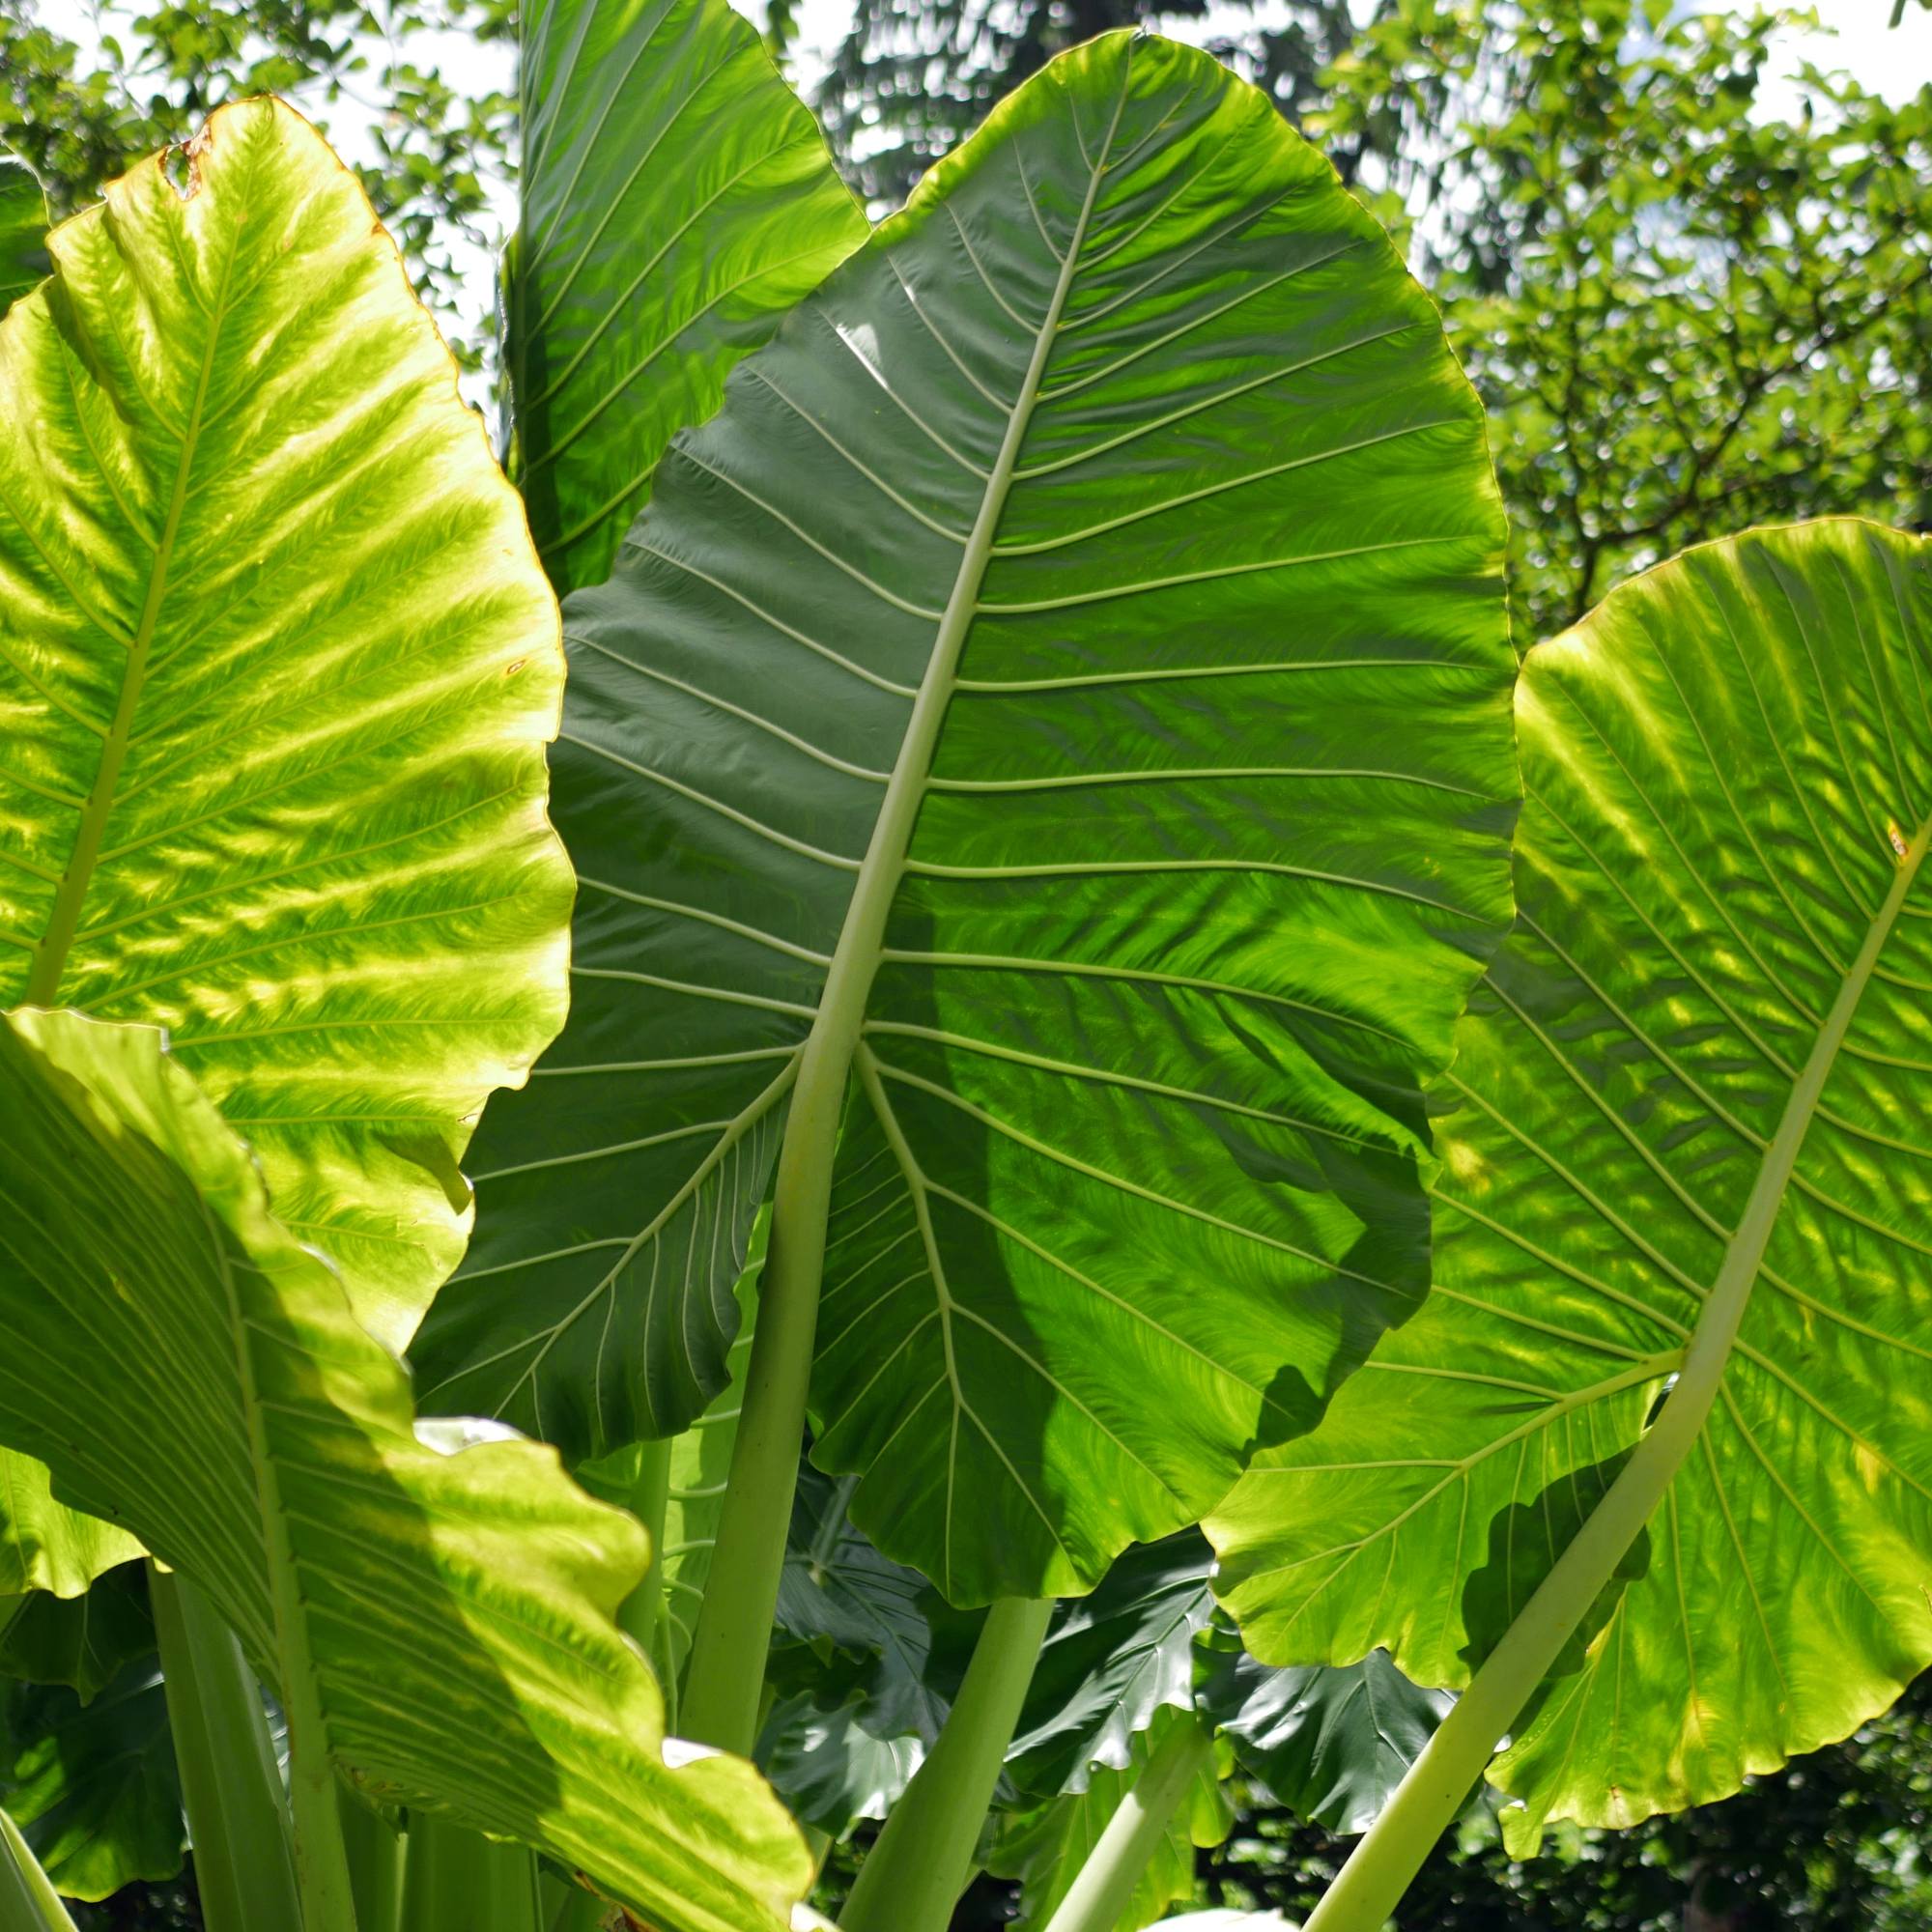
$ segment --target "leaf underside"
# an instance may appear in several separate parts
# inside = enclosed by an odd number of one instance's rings
[[[0,1020],[0,1317],[8,1336],[0,1429],[12,1445],[43,1459],[75,1507],[126,1520],[151,1550],[204,1590],[288,1711],[317,1710],[323,1748],[344,1775],[380,1800],[440,1811],[472,1829],[538,1846],[667,1932],[780,1932],[811,1869],[796,1829],[748,1764],[717,1754],[673,1769],[663,1757],[663,1702],[642,1659],[612,1620],[645,1567],[639,1525],[579,1491],[545,1445],[500,1439],[444,1456],[415,1437],[406,1371],[355,1320],[338,1280],[272,1219],[247,1153],[150,1029],[109,1026],[71,1014],[27,1013]]]
[[[1188,48],[1112,36],[1064,56],[1009,100],[730,382],[719,415],[671,446],[610,584],[571,599],[569,711],[557,756],[557,814],[582,874],[571,1030],[519,1103],[494,1110],[476,1152],[483,1233],[418,1343],[419,1380],[436,1406],[500,1414],[578,1456],[682,1426],[719,1386],[736,1315],[729,1292],[781,1137],[790,1087],[923,679],[951,699],[890,913],[872,981],[835,1190],[812,1404],[822,1466],[863,1473],[854,1518],[961,1603],[1086,1587],[1121,1547],[1189,1523],[1226,1490],[1252,1445],[1308,1425],[1337,1379],[1422,1285],[1425,1238],[1406,1131],[1421,1122],[1415,1092],[1507,907],[1505,853],[1515,791],[1499,574],[1501,525],[1475,399],[1385,237],[1262,97]],[[964,625],[956,679],[933,669]]]
[[[1528,659],[1517,707],[1528,796],[1518,842],[1519,924],[1461,1026],[1439,1127],[1436,1291],[1415,1321],[1389,1337],[1309,1438],[1264,1454],[1208,1526],[1224,1560],[1224,1592],[1255,1651],[1278,1659],[1349,1659],[1380,1642],[1422,1683],[1460,1684],[1566,1540],[1536,1528],[1586,1516],[1674,1374],[1804,1068],[1841,1000],[1852,1015],[1809,1114],[1707,1423],[1649,1527],[1491,1778],[1523,1802],[1504,1816],[1512,1848],[1528,1848],[1549,1816],[1616,1824],[1726,1796],[1747,1776],[1850,1733],[1932,1660],[1932,1141],[1924,1082],[1932,1072],[1932,893],[1920,870],[1932,804],[1932,554],[1923,539],[1833,520],[1706,546],[1635,581]]]

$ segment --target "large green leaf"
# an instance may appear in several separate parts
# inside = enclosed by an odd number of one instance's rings
[[[1312,1435],[1264,1455],[1209,1524],[1250,1648],[1280,1661],[1350,1658],[1380,1642],[1422,1683],[1463,1682],[1615,1474],[1699,1332],[1700,1355],[1721,1369],[1708,1411],[1659,1509],[1491,1777],[1525,1802],[1504,1815],[1512,1846],[1528,1846],[1549,1815],[1616,1823],[1728,1794],[1747,1776],[1854,1730],[1932,1660],[1932,1151],[1923,1082],[1932,1071],[1932,895],[1920,872],[1932,826],[1932,544],[1862,524],[1835,520],[1700,548],[1621,588],[1577,628],[1530,653],[1517,705],[1528,797],[1518,842],[1519,924],[1461,1028],[1444,1104],[1435,1294],[1415,1321],[1389,1337]]]
[[[721,0],[534,0],[524,9],[522,215],[505,263],[505,367],[514,419],[513,464],[542,557],[559,592],[603,581],[623,532],[647,497],[651,473],[672,433],[715,411],[729,367],[770,336],[784,313],[866,239],[866,216],[838,175],[815,120],[786,87],[754,29]]]
[[[75,1507],[124,1516],[157,1556],[196,1583],[226,1618],[287,1714],[297,1769],[326,1757],[375,1797],[444,1812],[474,1829],[536,1844],[668,1932],[777,1932],[811,1869],[794,1827],[748,1764],[724,1756],[666,1755],[661,1698],[641,1658],[612,1619],[645,1566],[637,1523],[578,1491],[544,1445],[498,1439],[445,1456],[415,1438],[405,1371],[355,1321],[338,1280],[273,1221],[246,1152],[150,1029],[110,1026],[71,1014],[26,1013],[0,1022],[0,1317],[10,1344],[0,1369],[0,1436],[45,1461]]]
[[[814,1108],[834,1118],[855,1046],[859,1068],[838,1167],[813,1400],[820,1465],[864,1474],[854,1517],[959,1601],[1084,1588],[1122,1546],[1187,1524],[1227,1490],[1253,1443],[1307,1426],[1337,1379],[1423,1286],[1425,1236],[1406,1127],[1418,1068],[1446,1055],[1450,1023],[1508,905],[1504,840],[1515,811],[1496,504],[1477,402],[1383,234],[1263,97],[1196,50],[1115,35],[1068,53],[1016,93],[730,382],[720,415],[672,446],[610,584],[572,599],[570,711],[557,758],[558,819],[582,873],[572,1029],[520,1105],[494,1108],[476,1157],[483,1231],[416,1352],[428,1401],[506,1417],[579,1455],[682,1424],[719,1384],[735,1315],[729,1293],[815,1019]]]
[[[461,1250],[471,1209],[458,1163],[477,1109],[494,1087],[516,1083],[561,1020],[569,868],[545,819],[545,743],[554,728],[561,672],[554,611],[518,505],[455,387],[454,368],[357,184],[304,121],[276,102],[223,108],[190,147],[185,195],[155,156],[49,238],[55,277],[0,322],[0,1009],[24,1002],[162,1025],[226,1117],[255,1146],[285,1223],[340,1264],[364,1320],[399,1345]]]
[[[138,1880],[170,1880],[182,1869],[184,1834],[182,1802],[160,1673],[152,1654],[128,1664],[102,1692],[85,1704],[70,1690],[0,1685],[0,1739],[8,1746],[0,1769],[0,1802],[21,1829],[28,1845],[62,1895],[97,1901]]]

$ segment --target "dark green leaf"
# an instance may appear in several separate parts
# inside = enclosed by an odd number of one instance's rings
[[[127,1664],[154,1653],[156,1629],[149,1610],[143,1565],[129,1562],[109,1570],[80,1596],[66,1599],[43,1590],[0,1601],[0,1674],[42,1685],[70,1687],[87,1702]]]
[[[1505,840],[1515,811],[1496,504],[1476,403],[1385,237],[1262,98],[1199,52],[1116,36],[1067,54],[1018,94],[731,381],[722,412],[668,454],[611,583],[573,599],[571,713],[558,753],[556,810],[582,874],[572,1030],[522,1105],[493,1110],[479,1238],[417,1352],[428,1399],[540,1430],[573,1457],[681,1425],[718,1388],[736,1315],[728,1294],[781,1140],[805,1040],[822,1011],[831,1104],[857,1056],[834,1197],[813,1405],[820,1465],[862,1474],[854,1519],[959,1603],[1085,1588],[1124,1546],[1183,1527],[1223,1493],[1256,1442],[1293,1435],[1423,1285],[1426,1236],[1414,1171],[1415,1092],[1507,910]]]
[[[71,1690],[0,1684],[0,1733],[13,1741],[0,1776],[0,1799],[47,1874],[64,1896],[91,1901],[102,1899],[133,1881],[172,1879],[182,1868],[184,1827],[165,1697],[153,1655],[128,1663],[100,1694],[85,1705]]]
[[[16,157],[0,150],[0,314],[45,277],[50,270],[44,237],[49,223],[44,192],[35,173]]]
[[[1257,1662],[1232,1635],[1203,1647],[1198,1696],[1199,1710],[1234,1741],[1236,1756],[1296,1816],[1344,1834],[1362,1833],[1374,1822],[1454,1700],[1445,1692],[1419,1689],[1401,1674],[1381,1650],[1350,1666],[1269,1667]]]
[[[1194,1640],[1211,1617],[1213,1554],[1197,1529],[1122,1552],[1092,1594],[1062,1605],[1041,1651],[1009,1758],[1009,1772],[1023,1790],[1040,1797],[1085,1790],[1094,1767],[1125,1768],[1135,1739],[1164,1707],[1193,1708]]]

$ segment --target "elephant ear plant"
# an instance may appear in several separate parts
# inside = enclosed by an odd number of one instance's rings
[[[952,1906],[1054,1594],[1091,1585],[1121,1547],[1192,1522],[1227,1490],[1256,1441],[1291,1436],[1423,1286],[1426,1233],[1414,1178],[1415,1089],[1505,911],[1505,838],[1515,809],[1496,505],[1476,403],[1386,239],[1261,97],[1193,51],[1117,35],[1062,59],[1013,99],[730,377],[717,416],[672,443],[608,583],[569,599],[571,686],[555,763],[557,818],[581,872],[573,1025],[519,1103],[495,1110],[475,1151],[479,1237],[412,1350],[426,1403],[499,1416],[586,1458],[684,1427],[722,1385],[748,1231],[769,1188],[772,1229],[736,1439],[679,1712],[694,1737],[751,1747],[807,1414],[821,1467],[857,1474],[854,1519],[959,1605],[995,1604],[950,1726],[868,1864],[847,1924],[939,1922]]]
[[[1761,532],[1693,551],[1613,593],[1586,622],[1529,654],[1517,700],[1527,800],[1517,841],[1518,927],[1471,1004],[1442,1093],[1434,1295],[1416,1321],[1388,1337],[1313,1434],[1264,1454],[1208,1523],[1224,1561],[1223,1593],[1259,1656],[1343,1660],[1383,1643],[1412,1677],[1468,1688],[1310,1923],[1311,1932],[1378,1928],[1484,1767],[1518,1803],[1503,1814],[1512,1849],[1531,1850],[1549,1816],[1613,1824],[1728,1796],[1747,1775],[1852,1732],[1932,1660],[1932,1409],[1923,1078],[1931,1067],[1932,909],[1921,875],[1932,826],[1932,545],[1847,520]]]
[[[573,1025],[519,1104],[495,1111],[476,1152],[480,1236],[414,1349],[426,1402],[502,1416],[582,1457],[684,1425],[722,1382],[743,1244],[768,1185],[774,1211],[743,1410],[682,1712],[696,1736],[750,1746],[807,1407],[821,1466],[859,1473],[855,1518],[962,1605],[988,1602],[1019,1650],[1037,1640],[1045,1597],[1093,1583],[1118,1548],[1193,1521],[1233,1481],[1253,1441],[1293,1435],[1422,1285],[1425,1236],[1403,1106],[1506,909],[1504,841],[1514,809],[1495,501],[1474,399],[1384,237],[1259,95],[1188,49],[1116,36],[1064,58],[1013,99],[731,379],[719,415],[671,446],[609,583],[570,600],[572,684],[556,762],[556,812],[581,872]]]

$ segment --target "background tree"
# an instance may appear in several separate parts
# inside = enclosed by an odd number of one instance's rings
[[[368,155],[357,171],[423,293],[468,365],[477,365],[488,333],[471,258],[487,261],[503,239],[489,189],[510,170],[515,102],[504,93],[465,94],[438,71],[434,37],[459,31],[489,41],[514,37],[516,0],[170,0],[141,12],[110,4],[72,8],[39,0],[0,0],[0,139],[40,174],[57,217],[84,205],[134,158],[188,137],[223,100],[274,92],[295,103],[323,128],[356,130]]]
[[[1845,1741],[1757,1778],[1734,1799],[1618,1832],[1567,1828],[1550,1835],[1542,1860],[1520,1864],[1504,1856],[1492,1813],[1475,1808],[1458,1839],[1439,1845],[1402,1906],[1395,1932],[1918,1932],[1932,1917],[1932,1679],[1920,1679],[1892,1711]],[[1253,1800],[1227,1845],[1200,1856],[1201,1902],[1277,1911],[1295,1921],[1318,1900],[1350,1846]]]
[[[1263,84],[1405,241],[1492,414],[1496,459],[1515,529],[1516,616],[1524,644],[1583,613],[1618,578],[1690,544],[1748,525],[1842,511],[1913,526],[1932,518],[1932,89],[1898,106],[1818,65],[1781,87],[1778,50],[1814,21],[1803,13],[1676,10],[1668,0],[1376,0],[1359,25],[1350,0],[1287,0],[1210,32],[1209,0],[856,0],[851,27],[815,97],[855,182],[881,206],[896,202],[925,165],[1061,47],[1108,28],[1152,20],[1196,39]],[[515,160],[509,97],[466,94],[440,70],[439,35],[511,36],[516,0],[179,0],[148,12],[104,5],[81,42],[48,0],[0,0],[0,136],[43,173],[59,213],[77,205],[131,156],[188,134],[220,99],[273,89],[364,143],[363,179],[466,361],[476,367],[492,332],[487,265]],[[791,37],[794,0],[779,0],[767,16],[775,44]]]

